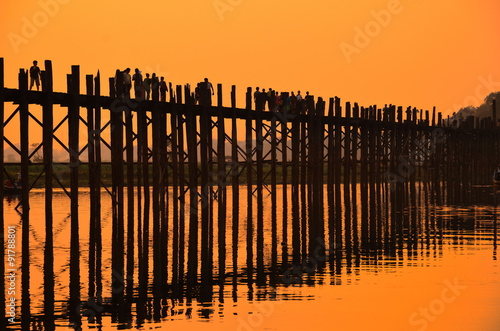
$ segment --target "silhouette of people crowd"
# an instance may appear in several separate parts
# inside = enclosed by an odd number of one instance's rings
[[[266,104],[269,111],[283,112],[290,113],[297,113],[300,111],[305,111],[307,105],[305,101],[312,97],[307,91],[305,98],[302,95],[300,89],[296,94],[292,91],[291,93],[287,92],[280,92],[276,91],[271,88],[269,88],[266,93],[266,89],[262,89],[262,92],[258,86],[253,94],[253,98],[256,110],[265,110]]]
[[[144,78],[141,70],[135,68],[133,76],[130,75],[131,69],[127,68],[124,70],[117,69],[114,77],[115,89],[115,94],[120,97],[131,98],[131,91],[133,86],[135,100],[158,100],[163,102],[167,101],[167,93],[169,89],[164,77],[157,77],[156,73],[146,73]],[[279,92],[270,88],[268,90],[257,87],[252,95],[256,110],[266,110],[266,104],[269,111],[292,113],[307,112],[307,99],[312,98],[307,91],[305,97],[303,97],[300,90],[296,92]],[[192,96],[189,96],[194,103],[200,105],[212,106],[212,97],[215,93],[212,83],[206,77],[203,81],[198,83]],[[36,60],[35,60],[29,71],[31,80],[30,85],[30,91],[35,84],[39,91],[40,83],[41,71]]]

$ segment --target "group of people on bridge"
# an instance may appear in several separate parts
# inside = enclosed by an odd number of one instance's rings
[[[129,99],[131,96],[131,91],[133,86],[136,100],[156,100],[166,102],[166,95],[169,89],[164,77],[158,77],[155,73],[142,75],[142,71],[136,68],[135,73],[131,76],[131,69],[127,67],[124,71],[116,69],[114,80],[115,95]],[[268,90],[257,87],[253,95],[253,99],[255,106],[255,110],[265,110],[267,104],[268,110],[273,111],[294,113],[306,108],[308,98],[314,98],[308,93],[303,97],[300,91],[288,93],[289,92],[279,92],[269,88]],[[194,103],[200,105],[200,104],[212,106],[212,97],[215,93],[212,83],[206,77],[203,82],[198,83],[194,92]],[[35,84],[38,91],[40,84],[41,71],[35,59],[29,71],[31,80],[30,85],[30,91]]]

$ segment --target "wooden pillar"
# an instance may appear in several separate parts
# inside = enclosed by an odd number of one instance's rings
[[[256,115],[255,119],[256,141],[256,168],[257,166],[256,176],[257,209],[257,226],[256,231],[257,241],[256,245],[257,253],[257,267],[259,284],[263,282],[265,285],[264,266],[264,213],[263,190],[263,182],[264,178],[263,173],[263,140],[264,140],[262,132],[262,107],[260,104],[259,109],[255,110]]]
[[[274,113],[271,119],[270,129],[271,152],[271,167],[270,171],[271,173],[271,284],[275,284],[278,270],[277,266],[278,260],[278,240],[277,213],[277,136],[276,131],[277,129],[276,116]]]
[[[160,126],[161,116],[159,106],[159,98],[158,87],[153,89],[152,98],[151,122],[152,134],[152,174],[153,178],[152,189],[152,211],[153,249],[153,294],[154,298],[160,298],[162,294],[161,286],[162,282],[162,271],[163,267],[162,262],[161,231],[160,200],[160,169],[162,166],[160,159]]]
[[[136,177],[134,173],[134,149],[133,116],[132,109],[127,106],[125,113],[125,130],[126,152],[126,168],[127,178],[126,182],[127,188],[127,254],[126,277],[126,292],[128,298],[132,298],[134,285],[135,253],[134,241],[135,233],[135,210],[134,206],[135,186],[134,182]],[[137,105],[133,104],[131,100],[129,105]]]
[[[335,117],[336,121],[335,130],[334,155],[335,165],[334,164],[335,204],[335,213],[334,240],[332,243],[336,251],[340,251],[342,248],[342,207],[341,184],[341,177],[342,173],[340,160],[342,159],[342,133],[341,112],[341,101],[339,98],[335,98]]]
[[[350,188],[351,180],[351,111],[351,106],[350,102],[346,102],[345,109],[345,114],[346,124],[344,127],[344,150],[343,177],[344,209],[344,220],[345,238],[345,242],[346,250],[350,250],[352,246],[351,241],[352,240],[351,235],[351,191],[351,186]]]
[[[210,185],[209,178],[210,174],[209,169],[209,148],[211,148],[211,142],[209,142],[209,131],[211,131],[211,118],[208,112],[211,109],[207,106],[202,106],[201,113],[199,120],[200,145],[200,156],[201,170],[200,180],[201,192],[201,284],[202,300],[207,301],[211,300],[212,269],[213,265],[212,260],[213,256],[210,243],[213,231],[211,226],[209,208],[210,210]]]
[[[79,117],[80,107],[79,103],[80,83],[80,75],[79,66],[72,66],[72,73],[68,77],[68,94],[72,96],[68,110],[68,130],[69,134],[68,143],[70,162],[69,166],[70,170],[71,220],[70,255],[70,310],[75,319],[74,323],[79,324],[80,317],[77,309],[80,302],[80,262],[79,233],[79,221],[78,208],[79,198],[78,194],[79,184]]]
[[[231,92],[231,106],[232,110],[231,125],[232,130],[231,135],[231,139],[232,143],[231,148],[231,172],[232,194],[232,252],[233,274],[233,283],[235,287],[237,282],[238,262],[238,253],[239,231],[239,172],[238,149],[237,120],[236,111],[236,86],[233,84]]]
[[[96,97],[94,119],[94,133],[95,177],[95,185],[93,198],[91,202],[94,206],[95,220],[95,247],[96,251],[95,260],[95,280],[96,289],[95,294],[98,302],[102,302],[102,242],[101,219],[101,185],[100,181],[101,175],[101,108],[99,100],[101,95],[101,90],[100,73],[98,72],[94,80],[95,98]]]
[[[186,203],[185,184],[185,160],[184,143],[185,139],[184,135],[186,123],[185,118],[179,110],[177,119],[178,143],[177,142],[179,177],[179,227],[179,280],[183,281],[184,275],[185,249],[185,239],[186,235],[185,230],[185,207]],[[177,98],[176,99],[177,104],[182,104],[182,91],[181,86],[178,85],[176,94]],[[194,104],[194,100],[191,99],[190,101],[185,103],[188,105]],[[189,90],[187,86],[185,88],[185,94],[187,97]]]
[[[29,109],[27,97],[28,81],[28,74],[25,70],[21,69],[19,76],[19,80],[20,102],[19,106],[21,146],[21,182],[22,188],[21,192],[22,222],[22,258],[21,295],[22,299],[21,316],[25,329],[29,329],[29,322],[31,314],[30,309],[30,256],[30,235],[29,231],[30,225],[29,200],[29,129],[28,125],[29,121]]]
[[[300,131],[303,123],[305,128],[305,121],[301,123],[300,119],[297,117],[292,120],[291,137],[292,142],[291,161],[291,191],[292,205],[291,203],[292,211],[292,260],[294,265],[299,265],[301,256],[301,226],[299,211],[300,211],[299,198],[300,194],[299,193],[300,171],[299,167],[300,155],[300,148],[301,140],[303,145],[306,145],[305,135],[302,135],[303,139],[301,139],[301,132]],[[302,228],[302,233],[306,234],[306,228]],[[306,171],[303,167],[302,172],[305,176]],[[301,203],[305,204],[304,199]],[[305,247],[305,242],[302,243]]]
[[[221,287],[224,285],[226,264],[226,185],[226,175],[225,152],[225,119],[222,107],[223,107],[222,98],[223,98],[222,91],[222,85],[218,83],[217,88],[218,103],[217,148],[217,171],[218,173],[217,180],[218,217],[218,247],[219,269],[219,283]]]
[[[53,166],[53,103],[52,96],[53,88],[52,65],[51,61],[45,61],[45,69],[42,73],[42,91],[46,93],[45,99],[42,106],[43,112],[43,128],[42,132],[43,138],[43,152],[44,172],[45,176],[44,180],[45,192],[45,237],[44,260],[44,312],[49,316],[54,315],[54,255],[53,220],[52,204],[53,198],[53,186],[52,182]],[[48,320],[50,325],[49,328],[54,328],[53,320]]]
[[[180,233],[179,200],[179,181],[184,180],[179,177],[179,147],[182,151],[184,146],[179,146],[178,139],[178,129],[179,117],[177,104],[173,104],[171,113],[170,114],[171,149],[170,161],[172,168],[172,197],[171,201],[172,209],[172,230],[173,234],[172,241],[172,281],[174,293],[174,297],[178,295],[180,282],[183,276],[179,271],[180,269],[179,261],[180,257],[180,237],[185,234]],[[170,87],[171,95],[172,93],[172,87]]]
[[[198,233],[199,229],[198,214],[198,162],[196,116],[194,113],[194,107],[192,106],[187,108],[186,121],[186,133],[188,153],[189,181],[190,200],[189,209],[189,229],[188,264],[188,271],[187,275],[188,287],[188,292],[192,291],[196,285],[197,281],[198,263]]]
[[[122,82],[122,77],[118,76],[116,83],[117,90],[116,92],[118,97],[110,107],[111,137],[111,152],[112,174],[112,246],[112,274],[113,300],[115,304],[121,302],[124,292],[124,220],[124,204],[123,197],[124,176],[123,147],[123,122],[122,101],[119,99],[122,94],[123,85]]]
[[[253,266],[253,215],[252,194],[253,196],[252,169],[253,165],[252,158],[253,151],[252,136],[253,129],[252,122],[252,89],[249,87],[246,94],[246,144],[245,142],[246,150],[246,164],[247,186],[247,260],[248,282],[252,284]]]
[[[286,116],[280,115],[281,137],[281,151],[282,159],[281,157],[282,179],[282,264],[285,265],[288,261],[288,120]]]

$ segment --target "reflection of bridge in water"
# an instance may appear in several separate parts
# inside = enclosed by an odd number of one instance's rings
[[[246,90],[246,109],[236,109],[236,87],[231,88],[231,107],[223,107],[222,85],[217,86],[216,106],[207,106],[209,96],[201,95],[201,105],[195,105],[189,86],[170,86],[170,102],[159,102],[156,94],[151,101],[128,100],[117,96],[114,79],[109,79],[110,96],[101,96],[100,77],[86,76],[86,94],[81,94],[79,66],[74,66],[68,78],[68,93],[53,93],[51,62],[45,61],[41,92],[28,91],[28,75],[23,69],[19,75],[19,88],[4,88],[4,63],[0,58],[0,130],[5,142],[20,155],[22,224],[22,299],[21,314],[24,327],[30,324],[29,252],[30,242],[30,188],[41,183],[45,189],[44,312],[46,330],[54,329],[54,229],[52,210],[54,184],[63,188],[71,200],[70,291],[68,318],[76,324],[81,323],[81,301],[103,303],[103,277],[112,277],[110,308],[117,320],[126,321],[133,301],[139,320],[147,315],[145,302],[167,298],[195,298],[203,302],[212,301],[213,285],[225,286],[241,284],[276,285],[301,282],[303,274],[313,275],[329,266],[333,273],[360,262],[360,254],[396,256],[404,251],[417,252],[421,240],[441,240],[445,223],[418,211],[417,206],[470,201],[470,184],[489,183],[491,171],[498,162],[498,133],[495,110],[491,119],[469,119],[458,129],[448,128],[439,113],[389,105],[364,107],[348,103],[342,106],[339,99],[308,98],[291,111],[256,111],[252,109],[252,90]],[[101,190],[104,186],[112,199],[111,274],[102,275]],[[80,222],[90,222],[90,244],[88,248],[88,295],[81,294],[80,247]],[[62,146],[68,154],[69,188],[54,172],[54,143]],[[30,122],[42,129],[42,165],[33,162],[38,149],[30,150]],[[90,187],[90,219],[78,219],[79,185]],[[4,128],[15,116],[19,118],[20,148],[5,135]],[[103,183],[103,148],[111,151],[111,184]],[[239,262],[240,237],[244,237],[246,261],[244,268]],[[42,105],[42,119],[37,118],[30,110],[30,105]],[[54,105],[68,108],[58,121]],[[244,127],[245,147],[238,146],[239,131]],[[6,115],[5,104],[12,102],[18,107]],[[67,140],[57,136],[62,127],[68,130]],[[9,168],[1,148],[0,160],[3,169]],[[0,183],[12,174],[1,171]],[[245,204],[244,212],[240,210],[241,191]],[[270,201],[270,210],[264,210],[264,200]],[[80,135],[86,133],[88,140],[80,141]],[[2,303],[0,313],[5,316],[5,307]],[[108,309],[96,313],[109,313]]]

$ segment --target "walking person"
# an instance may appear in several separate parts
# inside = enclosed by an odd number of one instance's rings
[[[31,90],[34,84],[36,84],[37,90],[38,91],[39,91],[40,83],[40,79],[41,73],[40,69],[37,65],[38,62],[35,60],[29,71],[30,77],[31,83],[30,81],[30,86],[29,90]]]

